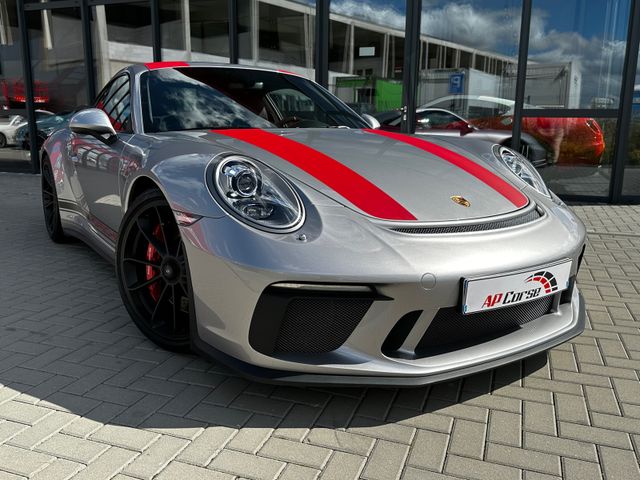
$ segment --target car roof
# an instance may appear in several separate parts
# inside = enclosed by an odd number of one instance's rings
[[[135,73],[140,73],[146,71],[150,71],[168,68],[181,68],[196,67],[219,68],[253,71],[264,71],[290,75],[307,78],[303,74],[281,69],[274,68],[258,67],[250,65],[245,65],[225,63],[215,62],[195,62],[173,61],[165,61],[161,62],[152,62],[141,64],[133,64],[121,70],[129,70]]]
[[[459,115],[446,109],[438,107],[428,107],[422,106],[422,107],[417,108],[416,113],[422,113],[428,111],[432,111],[443,112],[456,117],[463,119]]]
[[[449,95],[447,96],[440,97],[424,104],[421,108],[428,108],[428,106],[442,101],[453,99],[476,100],[487,101],[501,104],[512,107],[515,103],[515,101],[498,97],[489,96],[483,95]]]

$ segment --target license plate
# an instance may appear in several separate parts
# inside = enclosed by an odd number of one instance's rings
[[[522,303],[555,294],[568,288],[571,274],[571,259],[562,262],[521,272],[503,275],[464,280],[462,309],[465,314],[496,309]]]

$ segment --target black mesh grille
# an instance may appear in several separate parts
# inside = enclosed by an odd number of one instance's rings
[[[479,312],[465,315],[460,312],[459,308],[453,307],[440,309],[423,336],[416,348],[416,357],[424,357],[444,353],[480,343],[511,333],[523,325],[539,318],[549,312],[553,303],[554,295],[533,301],[485,312]]]
[[[525,214],[512,218],[499,221],[474,224],[469,224],[442,226],[422,227],[393,227],[392,230],[397,232],[411,234],[438,234],[455,233],[474,232],[499,229],[521,225],[535,221],[543,216],[541,212],[535,209]]]
[[[372,299],[362,298],[305,297],[292,299],[288,305],[276,340],[275,352],[282,353],[319,353],[332,351],[340,347],[348,338],[366,313],[372,303]]]

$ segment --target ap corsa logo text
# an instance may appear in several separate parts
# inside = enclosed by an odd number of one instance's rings
[[[540,271],[528,276],[524,283],[532,283],[532,289],[521,291],[514,291],[500,292],[488,295],[483,303],[482,308],[493,308],[499,306],[503,306],[523,301],[532,300],[542,295],[547,295],[559,290],[555,276],[551,272],[545,271]]]

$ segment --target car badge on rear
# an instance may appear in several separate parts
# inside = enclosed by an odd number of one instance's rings
[[[463,197],[459,195],[455,195],[450,197],[452,201],[464,207],[470,207],[471,203],[466,199]]]

